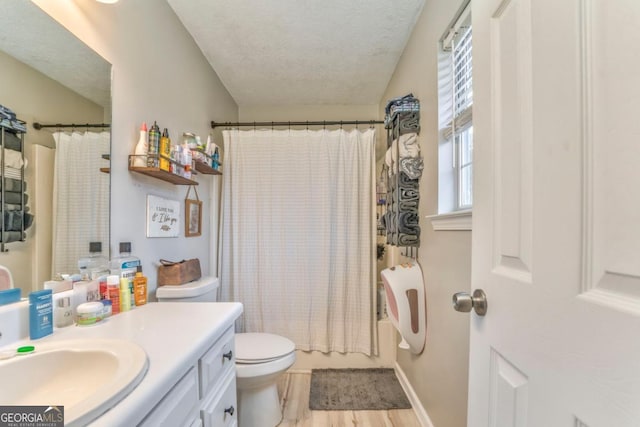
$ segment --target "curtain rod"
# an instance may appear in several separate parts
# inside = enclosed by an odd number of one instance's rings
[[[97,124],[58,124],[42,124],[35,121],[32,126],[37,130],[45,128],[110,128],[110,124],[103,123]]]
[[[269,122],[219,122],[211,121],[211,128],[222,127],[246,127],[269,126],[273,128],[275,126],[310,126],[351,125],[365,125],[384,124],[384,121],[376,120],[351,120],[347,121],[298,121],[276,122],[273,121]]]

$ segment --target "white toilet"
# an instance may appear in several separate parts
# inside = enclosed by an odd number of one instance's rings
[[[235,335],[236,380],[238,396],[238,419],[240,427],[252,427],[256,426],[273,427],[280,423],[282,416],[277,389],[277,379],[295,363],[295,344],[290,340],[284,337],[272,334],[262,333],[240,333]],[[196,302],[200,301],[215,302],[217,298],[218,278],[204,276],[201,280],[178,286],[167,286],[157,287],[156,296],[159,302]]]

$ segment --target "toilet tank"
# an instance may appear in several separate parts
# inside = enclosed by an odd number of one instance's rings
[[[181,285],[175,286],[159,286],[156,291],[156,297],[159,302],[217,302],[217,290],[219,286],[219,281],[218,277],[206,276],[198,280]]]

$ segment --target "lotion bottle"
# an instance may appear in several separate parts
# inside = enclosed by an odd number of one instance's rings
[[[139,139],[134,152],[135,155],[133,163],[133,167],[147,167],[147,156],[149,147],[148,144],[148,140],[147,127],[146,122],[143,122],[140,131]]]

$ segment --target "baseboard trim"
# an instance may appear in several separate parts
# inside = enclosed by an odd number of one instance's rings
[[[434,426],[424,407],[420,401],[404,372],[396,361],[394,368],[397,377],[411,404],[421,426],[424,427],[434,427]]]

